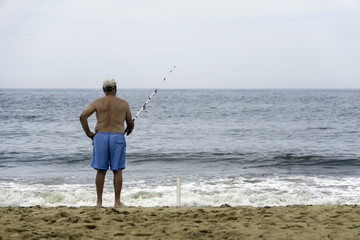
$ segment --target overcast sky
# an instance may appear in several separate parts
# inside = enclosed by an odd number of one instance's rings
[[[121,88],[156,88],[165,76],[175,64],[177,69],[169,77],[165,88],[360,88],[360,0],[133,0],[129,1],[115,0],[63,0],[59,1],[37,0],[0,0],[0,88],[100,88],[103,80],[108,77],[114,77]]]

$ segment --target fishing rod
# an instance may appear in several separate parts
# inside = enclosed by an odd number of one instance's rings
[[[173,71],[176,67],[175,65],[164,78],[159,86],[159,87],[156,88],[149,97],[144,104],[140,109],[136,115],[135,116],[133,120],[134,122],[143,110],[146,110],[146,106],[153,96],[154,95],[157,93],[159,88],[165,83],[167,78]],[[131,133],[132,129],[130,130],[131,129],[126,129],[125,132],[125,134],[128,133],[127,135],[129,135]]]

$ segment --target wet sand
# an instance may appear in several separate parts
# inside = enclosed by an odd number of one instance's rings
[[[63,207],[43,208],[38,206],[32,207],[0,207],[0,239],[125,239],[277,239],[360,239],[360,206],[297,206],[275,207],[232,207],[225,205],[220,207],[153,207],[149,208],[139,207],[111,208],[83,207]]]

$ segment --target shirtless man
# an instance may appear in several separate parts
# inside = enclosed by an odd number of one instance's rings
[[[106,79],[103,83],[103,89],[105,96],[95,100],[87,107],[83,111],[80,116],[80,121],[87,136],[93,140],[93,148],[92,161],[90,166],[97,170],[96,181],[95,179],[97,194],[97,206],[102,206],[102,197],[105,178],[106,173],[109,168],[113,171],[114,176],[113,180],[115,195],[115,200],[114,207],[124,206],[120,201],[120,195],[122,187],[122,171],[125,167],[126,142],[125,140],[124,133],[130,134],[134,128],[134,124],[128,103],[123,99],[116,97],[117,89],[115,79]],[[87,120],[95,111],[96,114],[97,121],[95,129],[95,133],[91,132]],[[126,130],[124,127],[125,120],[127,125]]]

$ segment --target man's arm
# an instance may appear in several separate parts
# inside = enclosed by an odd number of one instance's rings
[[[96,111],[95,105],[96,104],[92,103],[87,107],[86,107],[80,115],[80,121],[84,131],[89,138],[93,139],[93,136],[96,134],[92,132],[91,132],[89,127],[87,119]]]
[[[125,118],[127,126],[125,132],[126,135],[130,135],[134,128],[134,124],[135,125],[133,120],[132,117],[130,109],[130,108],[127,104],[126,120]]]

